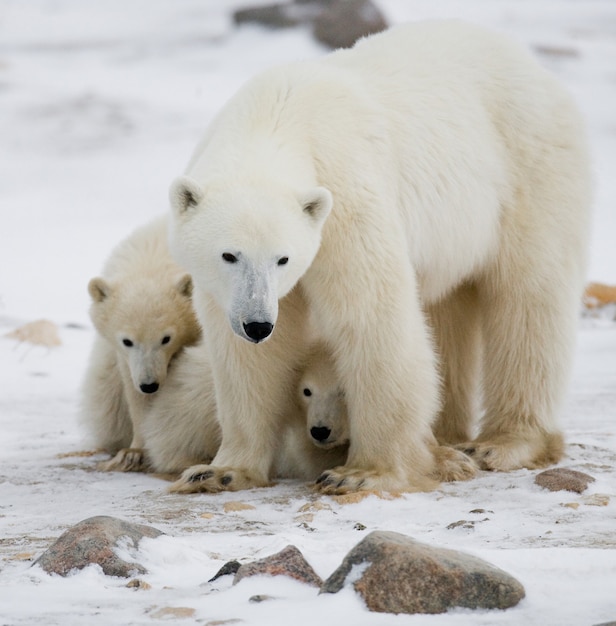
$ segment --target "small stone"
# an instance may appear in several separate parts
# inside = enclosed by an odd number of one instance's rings
[[[606,494],[602,494],[596,493],[598,494],[594,494],[587,496],[585,496],[583,501],[585,505],[594,506],[607,506],[610,501],[610,496]]]
[[[348,553],[340,567],[322,584],[321,593],[336,593],[349,582],[361,596],[370,611],[399,614],[442,613],[453,607],[462,607],[472,609],[505,609],[515,605],[526,595],[523,586],[514,578],[500,569],[474,556],[448,549],[432,547],[395,532],[376,531],[369,534]]]
[[[194,617],[197,611],[193,608],[187,607],[162,607],[150,613],[150,617],[163,620],[176,619],[185,619]]]
[[[354,530],[364,531],[367,527],[363,524],[359,522],[358,522],[353,525]]]
[[[561,503],[561,507],[562,506],[566,508],[570,508],[576,510],[580,507],[579,503],[575,502],[569,502],[565,503]]]
[[[130,523],[116,518],[105,516],[98,516],[83,520],[63,533],[32,565],[38,565],[48,573],[66,576],[72,571],[81,569],[91,564],[99,564],[106,575],[123,577],[127,578],[136,574],[143,574],[147,571],[140,564],[126,562],[116,555],[115,550],[120,540],[128,540],[135,548],[143,537],[156,538],[164,533],[149,526]]]
[[[212,578],[207,581],[212,582],[221,577],[227,575],[233,574],[235,575],[241,566],[240,562],[236,560],[232,560],[224,564]]]
[[[148,583],[140,579],[135,578],[129,581],[126,586],[128,588],[132,588],[136,589],[147,590],[151,589],[151,585]]]
[[[245,510],[254,510],[255,506],[245,503],[237,501],[232,501],[224,503],[223,508],[224,512],[228,513],[229,512],[233,512]]]
[[[285,575],[307,584],[317,587],[322,586],[322,580],[307,562],[300,551],[295,546],[289,545],[280,552],[270,556],[247,564],[241,565],[236,574],[233,583],[234,585],[244,578],[257,575],[268,575],[272,576]]]
[[[259,603],[270,600],[273,600],[274,598],[275,597],[263,594],[258,594],[250,597],[249,600],[250,603]]]
[[[564,490],[581,493],[595,480],[592,476],[578,471],[565,468],[555,468],[538,473],[535,477],[535,483],[541,487],[545,488],[551,491],[557,491]]]

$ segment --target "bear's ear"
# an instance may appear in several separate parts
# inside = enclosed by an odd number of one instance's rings
[[[304,213],[309,216],[319,225],[323,224],[331,211],[333,204],[333,198],[331,193],[325,187],[315,187],[303,196],[301,200]]]
[[[172,208],[179,214],[186,212],[190,208],[197,206],[203,198],[204,194],[203,190],[195,180],[187,176],[180,176],[172,182],[170,189],[169,195]]]
[[[177,289],[181,295],[187,298],[191,298],[193,291],[193,285],[192,278],[190,274],[185,274],[177,281],[176,286]]]
[[[107,298],[108,298],[112,291],[112,289],[108,283],[102,278],[97,277],[90,280],[88,286],[88,291],[91,297],[94,302],[101,302]]]

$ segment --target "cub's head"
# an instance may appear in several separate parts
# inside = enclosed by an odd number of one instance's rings
[[[165,381],[170,361],[183,347],[196,343],[200,335],[199,326],[192,308],[192,281],[190,275],[184,274],[167,281],[150,278],[135,278],[131,280],[112,282],[99,277],[91,279],[87,288],[92,299],[90,316],[98,332],[114,346],[117,353],[128,365],[133,385],[140,393],[151,394],[157,391]]]
[[[344,392],[339,383],[332,358],[326,350],[319,346],[313,350],[299,383],[298,390],[300,404],[305,408],[307,435],[314,445],[326,449],[344,445],[348,445],[350,435],[347,408]]]
[[[258,181],[236,186],[212,183],[203,189],[195,180],[184,176],[174,181],[170,193],[173,214],[170,244],[176,260],[192,274],[196,286],[212,296],[227,315],[233,332],[244,339],[258,343],[268,338],[274,330],[278,312],[278,301],[290,291],[310,266],[319,249],[322,228],[332,208],[332,197],[327,189],[316,187],[299,194]]]

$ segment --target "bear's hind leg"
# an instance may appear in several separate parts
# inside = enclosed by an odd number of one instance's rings
[[[453,445],[468,441],[472,438],[472,426],[479,413],[480,347],[480,337],[479,314],[476,288],[470,284],[457,289],[446,297],[427,308],[427,315],[433,329],[439,360],[439,367],[442,383],[442,407],[433,426],[433,431],[438,442],[443,445]]]

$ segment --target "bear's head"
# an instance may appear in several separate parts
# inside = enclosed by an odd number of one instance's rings
[[[192,278],[187,274],[174,276],[171,280],[136,277],[131,280],[109,281],[99,277],[91,279],[87,287],[92,300],[90,315],[96,330],[115,347],[117,353],[128,366],[135,389],[144,394],[151,394],[157,391],[165,381],[170,361],[184,347],[196,343],[200,336],[200,330],[192,305]]]
[[[328,449],[348,444],[350,435],[347,408],[344,392],[338,380],[333,361],[328,352],[319,347],[312,351],[298,386],[300,404],[303,406],[306,417],[307,434],[312,443],[318,447]]]
[[[241,338],[258,343],[268,338],[273,331],[278,316],[278,301],[290,291],[310,266],[319,249],[322,228],[332,208],[332,196],[328,190],[318,186],[300,194],[259,180],[251,183],[233,186],[227,183],[209,183],[203,189],[194,179],[184,176],[173,182],[170,193],[173,215],[170,238],[171,250],[177,261],[191,273],[197,287],[210,294],[227,315],[233,332]]]

